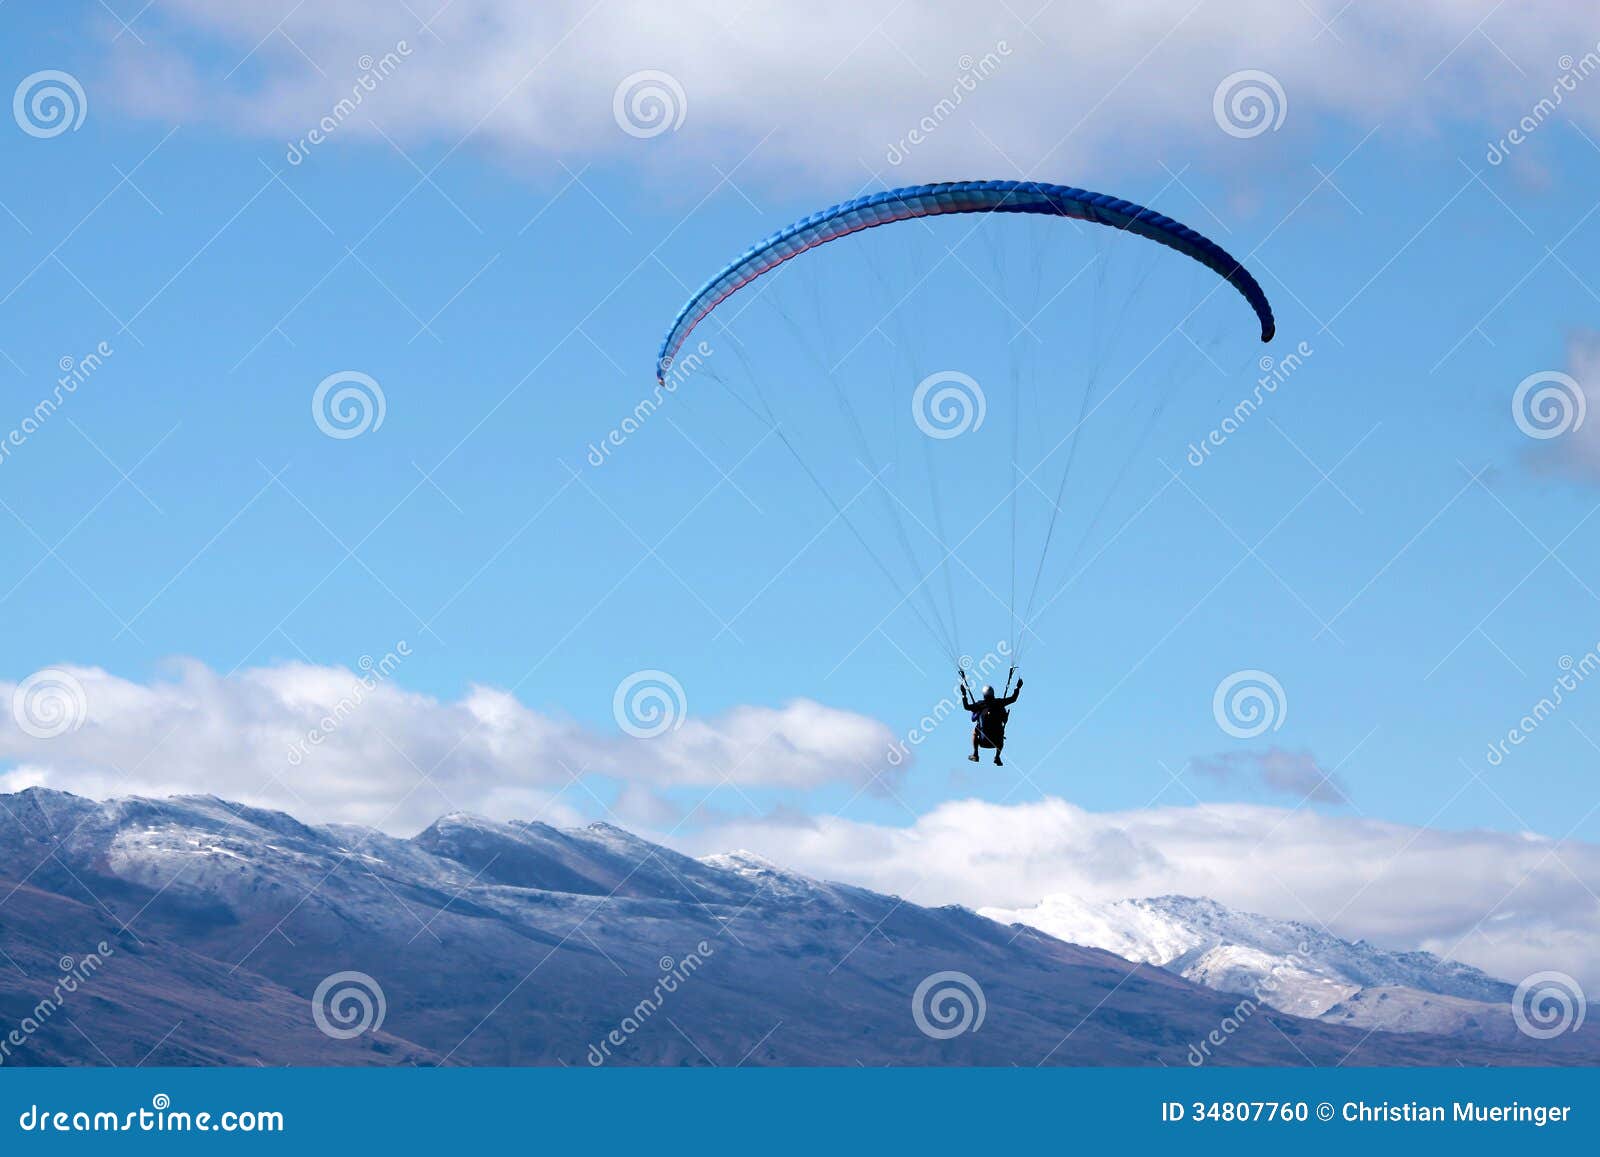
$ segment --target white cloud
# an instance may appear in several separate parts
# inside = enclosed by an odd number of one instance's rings
[[[306,822],[356,821],[399,832],[415,831],[448,810],[574,824],[590,800],[577,789],[560,799],[580,774],[620,779],[630,815],[658,818],[664,813],[649,792],[679,785],[810,788],[833,782],[869,785],[893,737],[886,726],[803,698],[778,707],[741,706],[709,719],[689,714],[658,737],[637,738],[533,711],[502,690],[477,686],[453,703],[409,692],[376,674],[297,663],[218,674],[198,662],[177,663],[172,677],[142,685],[95,668],[63,667],[27,682],[0,684],[0,759],[17,765],[0,776],[0,790],[41,785],[95,797],[203,792],[290,812]]]
[[[848,180],[891,169],[886,155],[926,119],[925,139],[894,172],[908,180],[1022,171],[1087,183],[1109,169],[1153,171],[1169,151],[1201,141],[1222,166],[1250,157],[1254,142],[1230,138],[1213,121],[1213,97],[1221,79],[1242,69],[1271,73],[1289,103],[1283,132],[1299,132],[1332,116],[1403,132],[1471,118],[1494,140],[1555,82],[1560,57],[1596,49],[1592,6],[1572,0],[1536,0],[1498,10],[1452,0],[1338,7],[1249,0],[1225,4],[1170,0],[1123,6],[902,4],[894,0],[814,0],[808,4],[559,0],[459,0],[396,6],[339,0],[292,7],[277,0],[174,0],[150,10],[112,46],[121,107],[188,123],[205,118],[286,143],[299,138],[353,91],[361,57],[381,56],[404,39],[411,52],[334,135],[377,137],[373,123],[398,140],[476,141],[533,161],[614,155],[670,174],[697,160],[736,161],[759,146],[750,168],[781,173],[820,172]],[[648,69],[668,73],[682,90],[683,126],[647,140],[628,135],[613,120],[613,99],[622,78]],[[1563,112],[1595,119],[1600,82],[1570,94]],[[964,88],[959,79],[975,71],[985,77]]]
[[[687,840],[700,853],[743,846],[792,869],[904,896],[917,902],[1017,909],[1061,893],[1102,901],[1165,894],[1207,896],[1242,910],[1324,924],[1343,938],[1365,937],[1390,947],[1421,948],[1473,964],[1514,981],[1538,969],[1559,968],[1600,989],[1600,846],[1527,834],[1480,831],[1455,832],[1270,807],[1223,805],[1093,814],[1058,798],[1004,806],[971,800],[945,803],[900,829],[829,817],[727,822]]]

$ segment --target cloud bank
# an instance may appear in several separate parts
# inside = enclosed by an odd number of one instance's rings
[[[1485,143],[1499,139],[1562,72],[1561,59],[1581,59],[1597,45],[1592,6],[1570,0],[1536,0],[1503,8],[1441,0],[1398,5],[1315,5],[1246,0],[1225,4],[1156,0],[1135,6],[902,4],[889,0],[817,0],[809,4],[558,0],[435,0],[397,6],[341,0],[294,6],[276,0],[175,0],[142,10],[133,29],[108,45],[121,108],[182,123],[206,120],[287,145],[327,121],[338,137],[457,143],[469,137],[519,159],[579,161],[612,155],[679,175],[685,161],[750,162],[749,170],[866,179],[874,172],[918,180],[985,173],[1061,178],[1132,166],[1148,171],[1175,149],[1236,164],[1259,132],[1298,132],[1332,118],[1404,132],[1466,121],[1482,123]],[[1569,93],[1563,111],[1593,123],[1600,109],[1600,79]],[[1271,81],[1219,93],[1224,77],[1264,73]],[[388,55],[398,64],[370,87],[360,79]]]
[[[1561,969],[1600,991],[1600,846],[1525,833],[1455,832],[1289,809],[1233,804],[1093,814],[1059,798],[1007,806],[971,800],[945,803],[905,827],[887,827],[828,817],[726,823],[691,840],[696,851],[743,847],[804,873],[851,882],[927,904],[961,903],[970,907],[1023,908],[1053,894],[1068,894],[1100,901],[1167,894],[1206,896],[1240,909],[1321,925],[1348,939],[1367,938],[1388,947],[1420,948],[1470,963],[1514,981],[1541,969]]]
[[[869,786],[893,737],[886,727],[870,719],[801,698],[779,707],[741,706],[709,719],[690,714],[683,700],[649,682],[625,683],[616,703],[617,730],[611,733],[530,709],[505,691],[477,685],[453,703],[404,690],[391,680],[391,655],[362,671],[295,663],[220,674],[192,660],[178,663],[169,677],[142,685],[90,667],[54,667],[0,687],[0,761],[16,765],[0,775],[0,791],[41,785],[95,797],[202,792],[287,811],[308,822],[353,821],[399,832],[416,831],[448,810],[574,824],[599,806],[579,781],[596,776],[622,782],[630,812],[648,818],[652,793],[675,786],[809,789],[836,782]]]

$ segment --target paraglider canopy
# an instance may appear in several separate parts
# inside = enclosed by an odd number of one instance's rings
[[[713,277],[683,307],[663,341],[657,359],[657,378],[661,381],[693,329],[722,302],[755,279],[811,248],[865,229],[916,218],[963,213],[1021,213],[1063,217],[1100,224],[1142,236],[1192,257],[1218,274],[1244,297],[1260,320],[1262,342],[1270,341],[1276,332],[1272,309],[1256,279],[1221,246],[1181,223],[1138,204],[1075,187],[1022,181],[968,181],[928,184],[885,191],[842,202],[800,220],[757,243]]]
[[[1234,348],[1254,338],[1226,285],[1252,309],[1263,342],[1275,336],[1274,312],[1255,276],[1216,242],[1162,213],[1126,200],[1065,185],[1007,180],[947,182],[887,190],[835,204],[771,234],[715,273],[678,311],[656,354],[658,381],[690,369],[718,385],[793,458],[870,561],[900,595],[886,614],[914,617],[957,668],[963,698],[972,697],[958,631],[958,604],[1000,602],[1010,627],[974,670],[984,675],[1008,669],[1003,692],[984,687],[985,703],[1010,703],[1023,643],[1039,636],[1033,625],[1078,578],[1074,570],[1171,397],[1181,370],[1155,354],[1171,336],[1175,353],[1231,378],[1222,362],[1265,368],[1270,361]],[[803,368],[737,307],[718,313],[721,303],[791,260],[819,247],[823,251],[788,268],[794,273],[762,282],[787,336],[811,360]],[[1011,477],[994,502],[977,486],[954,483],[948,471],[969,466],[979,445],[1005,457]],[[687,356],[672,369],[691,334],[706,319],[721,323],[738,370]],[[977,216],[951,247],[934,227],[896,229],[834,249],[829,243],[882,226],[962,214]],[[987,341],[975,310],[946,305],[950,278],[998,308],[1009,335]],[[999,420],[983,435],[988,393],[972,375],[949,367],[926,373],[935,350],[949,365],[987,366]],[[1059,582],[1045,575],[1059,521],[1070,549]],[[1105,249],[1072,272],[1050,258],[1052,249]],[[782,302],[782,282],[816,278],[801,310]],[[815,409],[830,391],[844,420],[827,432]],[[853,250],[863,266],[844,294],[831,291]],[[917,242],[934,237],[945,253],[918,271]],[[1219,332],[1192,334],[1187,323],[1215,296],[1207,317]],[[981,277],[955,251],[969,237],[980,250]],[[948,533],[947,499],[957,502],[965,531]],[[1039,442],[1037,460],[1024,468],[1025,434]],[[1009,584],[993,563],[1009,542]],[[802,376],[828,390],[785,389]],[[903,455],[914,449],[927,470],[925,479]],[[1178,311],[1158,313],[1144,308],[1153,299]],[[1107,228],[1060,228],[1055,222],[1082,222]],[[1142,238],[1189,260],[1172,261]],[[887,307],[862,309],[877,291]],[[958,451],[951,439],[969,433],[975,437]],[[882,509],[879,527],[868,525],[873,505]],[[907,285],[890,289],[897,264]],[[916,311],[910,326],[902,323],[901,307]],[[908,414],[922,438],[903,427]],[[1106,405],[1121,392],[1124,409]]]

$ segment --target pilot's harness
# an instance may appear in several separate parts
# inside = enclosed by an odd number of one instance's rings
[[[973,718],[976,730],[981,740],[980,746],[996,747],[996,743],[984,728],[981,711],[973,710]],[[967,680],[965,668],[958,667],[958,675],[966,701],[975,704],[981,702],[973,695]],[[1009,670],[1001,698],[1008,696],[1012,680],[1016,672],[1014,664]],[[1005,715],[1010,714],[1002,708]],[[1002,724],[1002,738],[1004,725]]]

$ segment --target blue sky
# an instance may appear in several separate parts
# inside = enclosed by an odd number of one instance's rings
[[[1106,36],[1113,62],[1066,94],[1056,66],[1084,51],[1055,19],[882,33],[790,67],[811,81],[787,98],[760,74],[784,22],[757,12],[696,42],[629,38],[600,60],[581,11],[504,22],[497,37],[453,11],[425,30],[411,17],[192,6],[111,17],[102,5],[47,24],[15,5],[1,9],[9,85],[45,68],[70,72],[87,102],[81,127],[53,135],[0,131],[0,373],[10,429],[51,392],[61,364],[107,344],[103,364],[0,464],[7,684],[48,668],[95,669],[79,738],[8,743],[11,781],[101,791],[249,789],[188,765],[139,713],[195,721],[202,683],[233,704],[192,747],[221,758],[250,743],[251,692],[218,676],[290,666],[348,668],[407,644],[383,710],[430,720],[426,750],[450,755],[450,708],[481,687],[512,694],[527,712],[539,768],[500,766],[491,750],[404,816],[544,801],[557,819],[621,817],[677,831],[755,817],[832,816],[892,832],[963,798],[1012,807],[1056,796],[1092,813],[1242,804],[1400,825],[1595,839],[1596,687],[1585,687],[1497,767],[1484,755],[1600,637],[1600,469],[1585,432],[1536,441],[1513,421],[1512,394],[1528,375],[1558,370],[1592,391],[1600,365],[1585,334],[1597,312],[1599,80],[1586,79],[1500,164],[1485,155],[1596,42],[1575,7],[1552,6],[1543,25],[1420,13],[1399,31],[1375,13],[1274,18],[1244,56],[1214,12]],[[1028,175],[1146,201],[1247,257],[1278,311],[1278,342],[1259,348],[1242,303],[1213,297],[1200,315],[1225,375],[1172,338],[1189,371],[1119,489],[1094,564],[1037,625],[1005,771],[968,765],[959,721],[921,746],[911,769],[873,781],[861,768],[948,691],[948,662],[905,613],[880,623],[895,597],[783,450],[707,374],[693,377],[598,469],[585,456],[649,394],[655,346],[688,292],[756,238],[833,200],[913,180]],[[880,333],[840,375],[909,407],[913,370],[959,369],[986,384],[987,426],[932,447],[958,534],[1010,489],[1008,369],[1016,335],[997,299],[1027,282],[1022,261],[989,276],[984,237],[947,223],[814,263],[709,339],[716,376],[742,389],[739,341],[828,470],[854,468],[836,406],[770,303],[785,301],[802,329],[817,298],[845,347],[885,294],[862,270],[915,290],[891,339]],[[661,770],[633,781],[627,767],[661,759],[619,734],[612,695],[634,671],[669,672],[702,733],[666,763],[743,751],[741,714],[811,700],[835,710],[795,726],[820,745],[795,773],[730,789]],[[1097,253],[1150,282],[1132,307],[1117,306],[1119,349],[1162,337],[1209,285],[1181,263],[1067,232],[1043,252],[1049,285]],[[332,762],[264,798],[317,818],[378,818],[358,762],[394,760],[393,739],[365,731]],[[384,395],[383,424],[353,439],[327,437],[312,418],[316,385],[341,370],[369,375]],[[1212,692],[1238,670],[1268,671],[1283,689],[1281,728],[1244,740],[1218,728]],[[1224,132],[1209,104],[1223,76],[1265,69],[1283,88],[1282,126],[1248,137]],[[1304,366],[1201,468],[1183,457],[1253,387],[1255,358],[1304,344]],[[352,46],[380,55],[405,38],[409,52],[364,108],[294,164],[286,152],[359,75]],[[635,137],[613,118],[611,97],[625,75],[663,69],[681,86],[682,126]],[[1009,45],[995,72],[899,166],[884,151],[962,76],[956,57]],[[1347,804],[1272,785],[1256,760],[1273,748],[1335,777]],[[963,642],[970,652],[1007,633],[1004,614],[963,577]],[[1050,360],[1038,439],[1071,423],[1073,365]],[[1087,281],[1039,323],[1053,359],[1070,359]],[[992,524],[961,555],[998,590],[1011,566]],[[315,715],[317,692],[274,687],[272,702]],[[1230,751],[1237,772],[1223,779],[1189,765]],[[529,796],[496,794],[500,773],[529,778]],[[1102,483],[1121,458],[1089,444]],[[1002,222],[993,237],[1038,237],[1028,223]],[[412,750],[395,773],[432,769]]]

